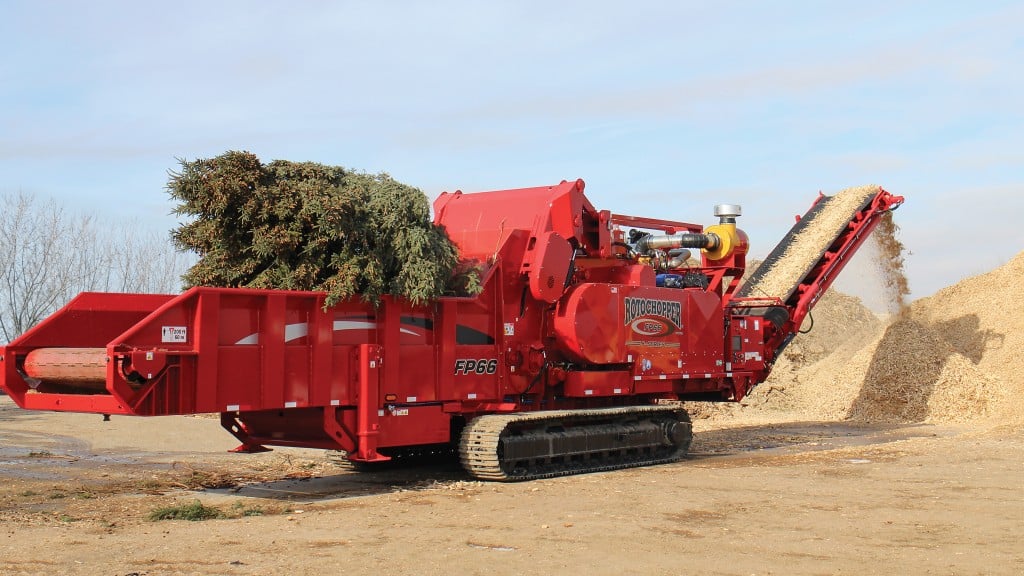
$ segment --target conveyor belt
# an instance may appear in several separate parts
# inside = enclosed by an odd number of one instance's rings
[[[830,247],[859,212],[865,209],[882,190],[879,186],[872,185],[847,189],[832,196],[824,196],[797,222],[761,264],[741,286],[736,293],[736,297],[777,297],[786,302]]]

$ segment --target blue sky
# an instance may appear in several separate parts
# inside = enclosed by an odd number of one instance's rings
[[[0,193],[24,190],[109,216],[167,230],[176,225],[164,186],[177,158],[209,157],[231,149],[251,150],[263,159],[311,160],[373,172],[385,171],[433,196],[444,190],[474,191],[542,185],[583,177],[591,201],[602,210],[712,224],[715,203],[742,203],[741,225],[752,238],[754,256],[765,255],[818,194],[873,182],[908,198],[896,217],[909,250],[906,269],[915,298],[998,266],[1024,248],[1024,2],[453,2],[68,2],[0,0]]]

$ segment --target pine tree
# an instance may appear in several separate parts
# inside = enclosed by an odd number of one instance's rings
[[[443,229],[431,223],[428,198],[418,189],[398,182],[385,173],[370,175],[335,166],[277,160],[264,164],[250,152],[230,151],[214,158],[180,162],[180,172],[171,172],[167,190],[177,204],[175,213],[189,219],[171,233],[178,248],[195,251],[201,258],[183,277],[187,286],[243,287],[326,291],[326,306],[354,297],[378,304],[382,295],[401,295],[415,304],[423,304],[443,294],[476,294],[481,290],[477,268],[459,262],[457,250]]]

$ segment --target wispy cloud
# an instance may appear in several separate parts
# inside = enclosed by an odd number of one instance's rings
[[[768,250],[820,189],[827,193],[873,181],[909,198],[898,219],[915,254],[908,264],[916,295],[952,281],[978,250],[949,240],[944,232],[974,225],[1000,229],[1001,239],[983,253],[987,259],[1007,258],[1024,245],[1010,216],[1024,212],[1024,73],[1024,5],[1018,2],[965,3],[861,2],[856,3],[638,2],[478,2],[441,0],[429,3],[309,2],[287,6],[243,1],[162,3],[6,1],[0,25],[0,189],[32,189],[156,222],[169,210],[162,189],[175,157],[203,157],[229,149],[249,149],[266,158],[308,159],[391,173],[428,191],[512,188],[584,177],[593,203],[613,211],[708,222],[714,202],[739,202],[756,250]]]

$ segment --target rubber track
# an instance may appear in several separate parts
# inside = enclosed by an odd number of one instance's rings
[[[619,415],[630,416],[639,414],[680,413],[685,417],[680,422],[690,422],[687,413],[677,406],[636,406],[608,409],[548,411],[480,416],[471,421],[462,432],[459,449],[460,459],[464,468],[472,475],[482,480],[503,481],[519,481],[628,468],[674,462],[686,455],[686,450],[680,450],[667,457],[600,465],[586,468],[570,468],[558,471],[509,476],[502,470],[498,455],[498,448],[502,432],[512,423],[527,422],[573,420],[602,419]]]

